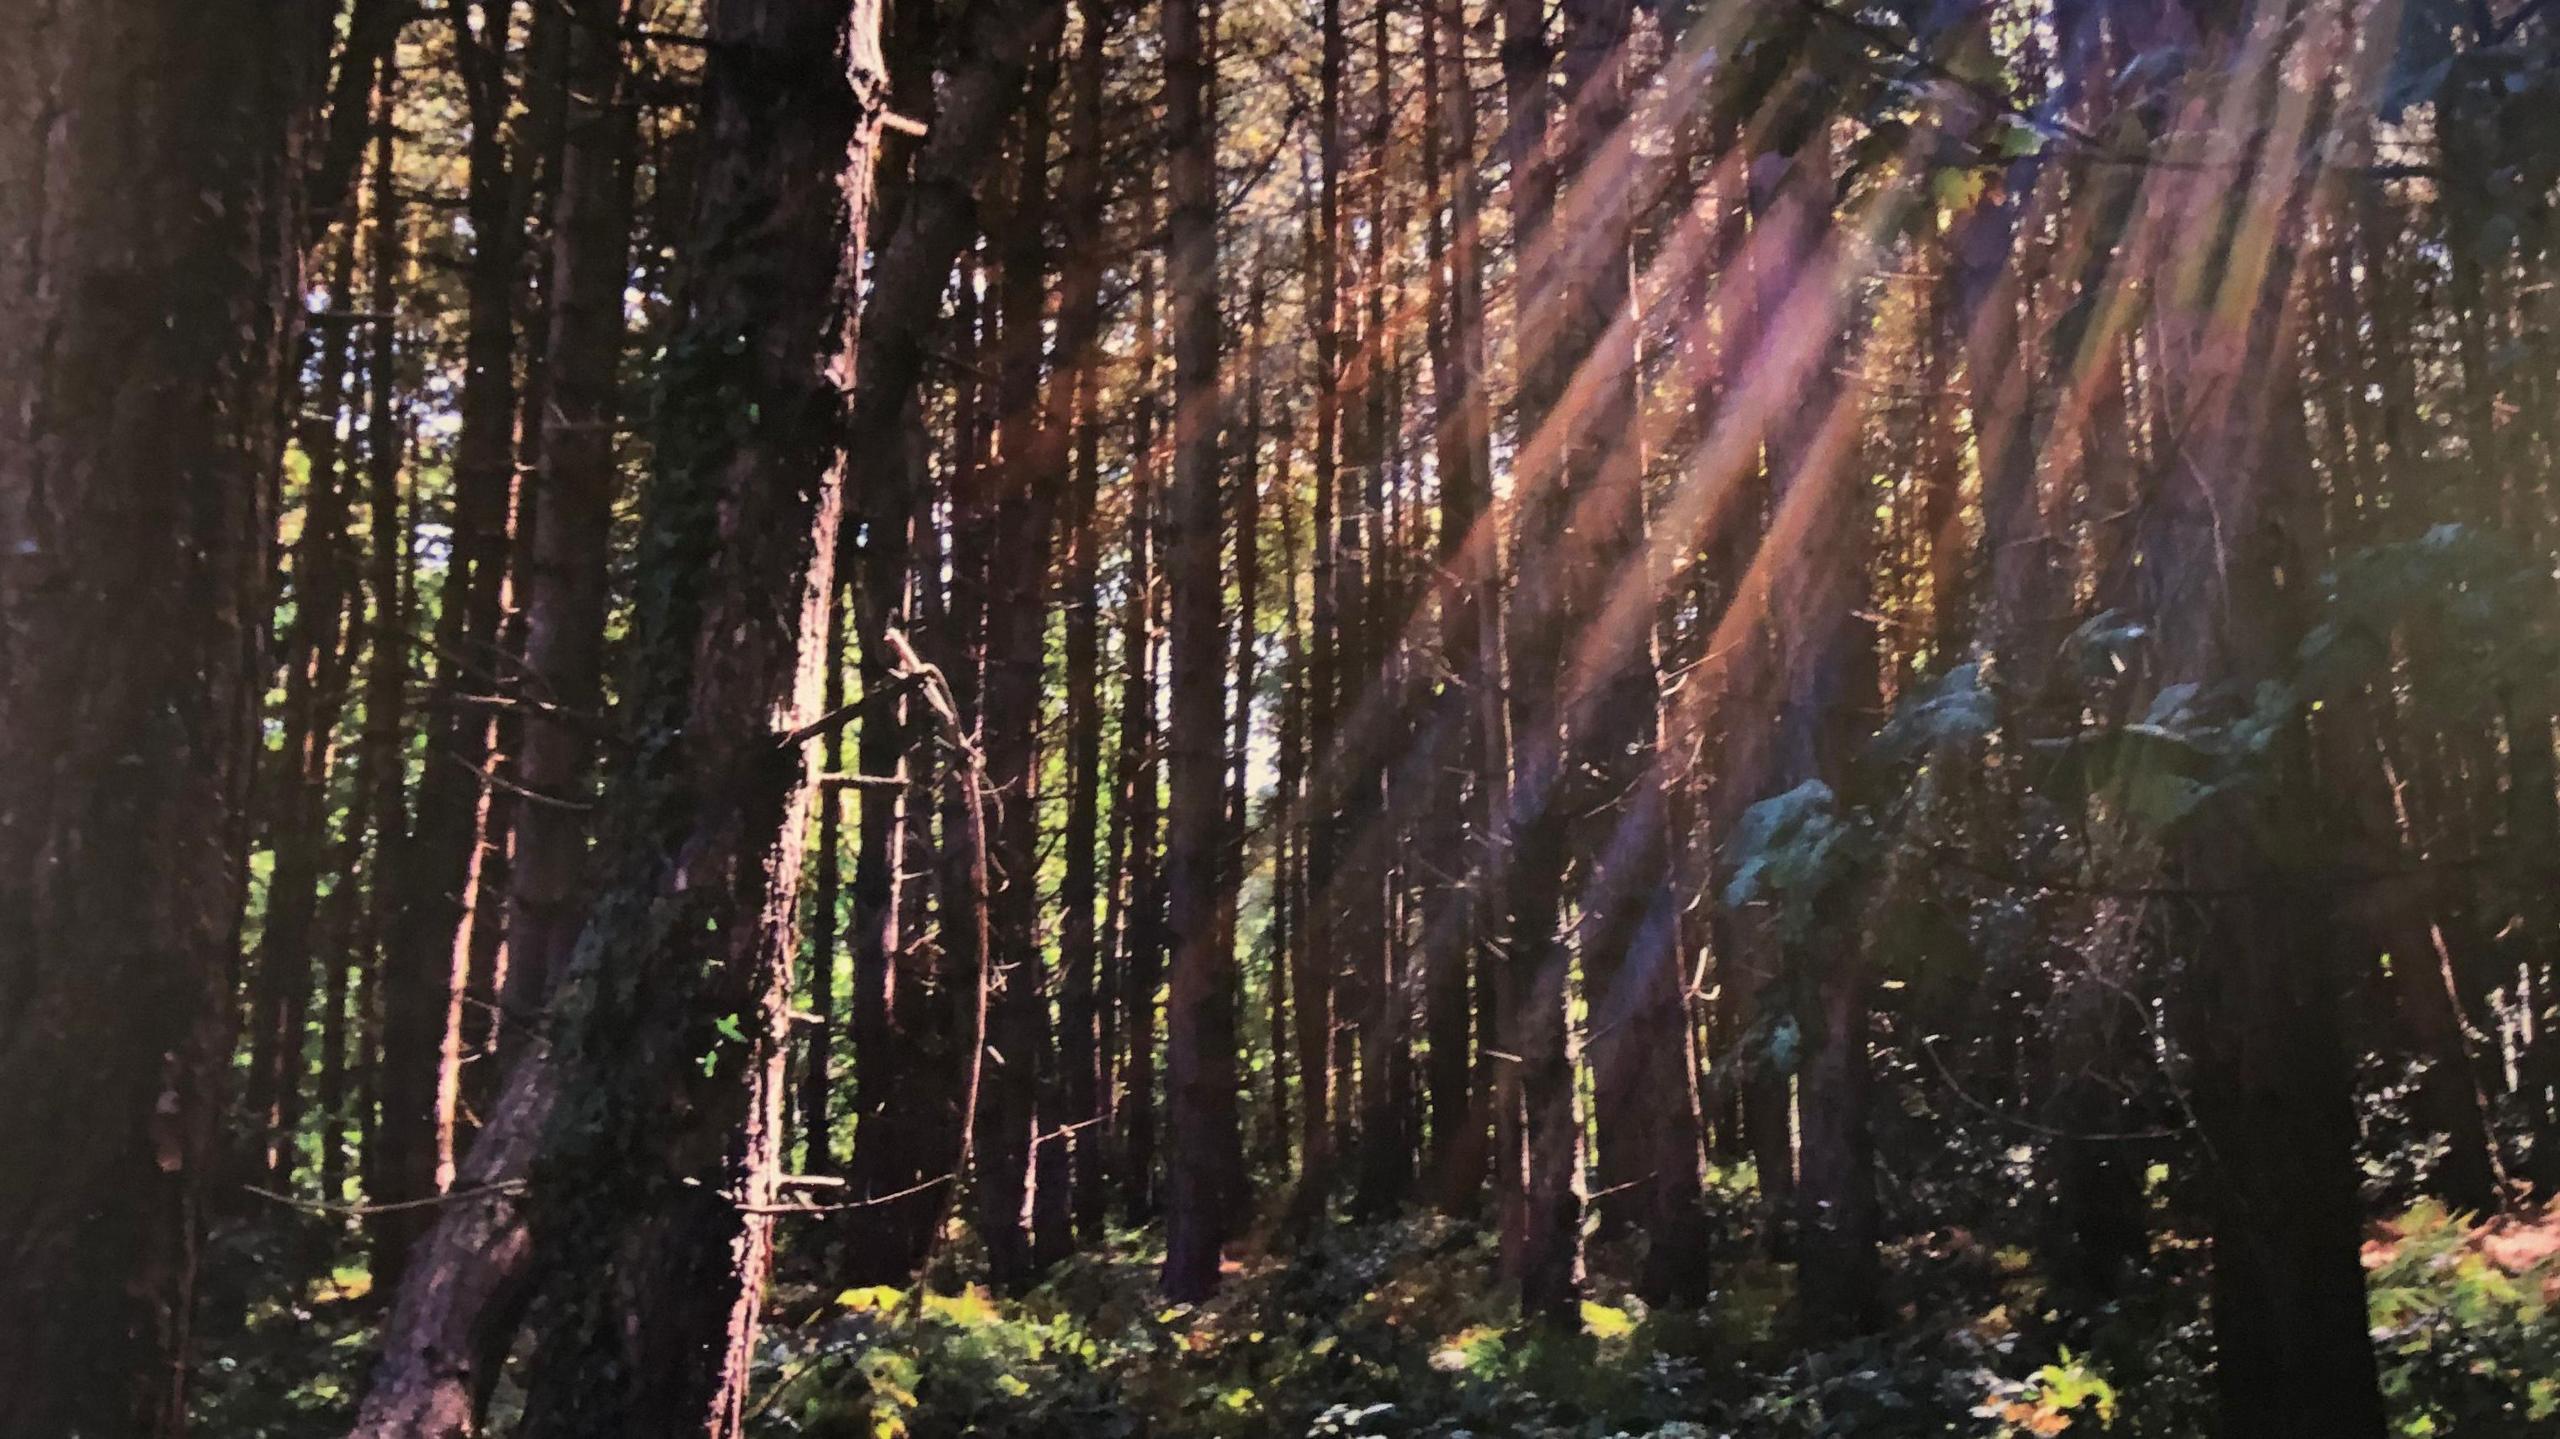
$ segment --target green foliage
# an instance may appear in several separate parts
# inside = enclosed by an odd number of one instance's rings
[[[2292,686],[2271,680],[2247,686],[2174,684],[2161,688],[2139,722],[2093,727],[2043,746],[2056,762],[2049,770],[2056,790],[2080,803],[2096,805],[2146,837],[2164,837],[2218,797],[2244,789],[2265,775],[2274,746],[2299,717],[2299,701]]]
[[[2547,625],[2549,581],[2504,541],[2470,527],[2444,523],[2411,540],[2369,547],[2344,558],[2324,579],[2324,614],[2300,645],[2300,661],[2305,692],[2327,698],[2384,678],[2396,650],[2406,655],[2424,704],[2440,719],[2448,722],[2487,714],[2511,686],[2543,684],[2560,658],[2560,638]]]
[[[1895,764],[1910,764],[1988,738],[1998,723],[1997,697],[1983,679],[1980,663],[1968,660],[1905,697],[1879,731],[1871,749],[1876,757]]]
[[[1731,847],[1733,872],[1725,891],[1726,902],[1735,906],[1771,904],[1782,939],[1799,940],[1810,934],[1827,900],[1875,854],[1879,839],[1873,823],[1861,812],[1843,810],[1831,788],[1818,780],[1809,780],[1784,793],[1755,804],[1745,814]]]
[[[2431,1202],[2418,1207],[2392,1227],[2397,1236],[2379,1249],[2367,1280],[2384,1393],[2392,1407],[2396,1434],[2471,1439],[2520,1439],[2552,1433],[2560,1424],[2560,1320],[2552,1305],[2560,1290],[2560,1215],[2545,1216],[2541,1223],[2474,1230]]]
[[[1323,1230],[1289,1263],[1251,1261],[1212,1304],[1166,1308],[1153,1289],[1157,1252],[1131,1234],[1067,1263],[1022,1302],[890,1288],[779,1291],[762,1353],[749,1433],[760,1439],[928,1439],[1011,1436],[1476,1439],[2190,1439],[2208,1428],[2210,1375],[2197,1255],[2174,1245],[2133,1292],[2071,1320],[2050,1312],[2028,1253],[1988,1249],[1957,1231],[1895,1250],[1905,1315],[1889,1334],[1812,1352],[1790,1347],[1790,1270],[1759,1257],[1739,1225],[1728,1225],[1716,1299],[1700,1313],[1655,1310],[1610,1289],[1604,1272],[1571,1331],[1524,1324],[1510,1306],[1489,1236],[1442,1219],[1413,1219]],[[2395,1435],[2410,1439],[2539,1439],[2560,1420],[2560,1213],[2475,1230],[2429,1203],[2384,1227],[2367,1254],[2374,1334]],[[377,1319],[358,1268],[270,1292],[254,1276],[282,1271],[280,1245],[312,1242],[291,1222],[227,1235],[208,1257],[210,1281],[252,1286],[247,1328],[207,1338],[194,1431],[211,1439],[316,1439],[345,1432]]]
[[[1138,1422],[1102,1376],[1111,1347],[1073,1317],[1003,1313],[978,1289],[943,1296],[882,1287],[845,1291],[810,1326],[774,1337],[767,1350],[775,1375],[763,1397],[753,1433],[896,1438],[907,1435],[961,1434],[997,1436],[1073,1433],[1106,1439],[1138,1432]]]
[[[194,1434],[209,1439],[317,1439],[344,1434],[373,1355],[373,1324],[379,1313],[369,1301],[370,1277],[356,1256],[337,1252],[350,1236],[341,1224],[277,1206],[224,1222],[208,1238],[201,1292],[240,1301],[239,1318],[221,1326],[208,1305],[197,1339],[200,1359],[189,1389]]]

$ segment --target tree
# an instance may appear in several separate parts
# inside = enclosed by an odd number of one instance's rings
[[[1171,638],[1170,800],[1167,835],[1167,923],[1172,962],[1166,1071],[1169,1127],[1165,1293],[1177,1301],[1203,1300],[1217,1288],[1220,1254],[1239,1200],[1243,1161],[1237,1113],[1235,957],[1220,946],[1220,885],[1227,819],[1221,745],[1225,651],[1218,469],[1222,406],[1216,222],[1216,127],[1212,107],[1214,10],[1204,15],[1198,0],[1174,0],[1162,8],[1170,224],[1167,252],[1175,362],[1173,473],[1166,499],[1169,537],[1166,565]]]
[[[526,1421],[531,1433],[582,1433],[610,1414],[624,1432],[736,1434],[760,1310],[777,1184],[794,901],[816,735],[839,718],[815,715],[818,640],[832,579],[841,477],[834,446],[855,333],[841,256],[861,243],[886,92],[874,6],[732,0],[714,7],[705,123],[723,159],[703,175],[686,312],[659,415],[647,545],[655,578],[638,605],[620,716],[638,748],[616,771],[601,829],[607,879],[568,969],[557,1047],[516,1072],[471,1161],[489,1177],[440,1217],[395,1313],[394,1329],[449,1328],[451,1305],[499,1303],[537,1254],[559,1288],[543,1312]],[[458,1357],[412,1343],[385,1346],[420,1372],[386,1367],[357,1432],[430,1435],[467,1424],[471,1395],[448,1370]],[[586,1281],[603,1264],[625,1277],[610,1289]]]
[[[1575,1119],[1568,1000],[1572,955],[1565,927],[1567,849],[1558,790],[1569,766],[1556,685],[1562,673],[1567,619],[1560,569],[1525,557],[1562,538],[1570,496],[1555,465],[1556,417],[1573,370],[1572,357],[1557,346],[1556,323],[1565,299],[1555,234],[1556,162],[1550,150],[1549,44],[1543,7],[1534,0],[1511,0],[1502,11],[1507,114],[1503,145],[1509,163],[1520,324],[1515,433],[1528,455],[1515,499],[1514,567],[1506,632],[1510,673],[1511,785],[1496,834],[1492,880],[1511,896],[1504,928],[1512,956],[1500,1016],[1504,1051],[1517,1055],[1517,1141],[1497,1154],[1496,1172],[1517,1207],[1518,1219],[1505,1221],[1507,1267],[1519,1285],[1523,1310],[1552,1318],[1571,1314],[1580,1283],[1580,1127]]]
[[[621,485],[617,442],[625,329],[622,295],[630,252],[633,110],[624,95],[623,0],[584,0],[569,15],[564,142],[551,216],[549,325],[545,369],[548,396],[532,503],[533,552],[524,581],[525,638],[522,686],[529,706],[515,782],[528,796],[515,824],[507,925],[508,957],[500,1061],[510,1065],[542,1023],[554,977],[565,970],[580,922],[588,883],[586,805],[604,707],[605,636],[614,499]]]
[[[177,1434],[182,1428],[199,1218],[217,1162],[259,697],[281,385],[297,339],[302,144],[334,17],[318,4],[212,3],[182,7],[109,2],[65,11],[23,31],[0,64],[0,403],[0,742],[12,758],[0,786],[0,984],[12,998],[0,1048],[2,1294],[23,1321],[0,1330],[0,1359],[16,1426],[31,1434]]]

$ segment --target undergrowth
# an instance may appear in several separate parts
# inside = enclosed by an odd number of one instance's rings
[[[942,1292],[795,1289],[780,1306],[801,1318],[769,1335],[756,1439],[933,1439],[966,1436],[1483,1439],[1898,1439],[2077,1435],[2186,1439],[2209,1432],[2207,1325],[2197,1304],[2203,1255],[2171,1245],[2143,1287],[2092,1313],[2052,1309],[2030,1257],[1951,1233],[1908,1245],[1894,1257],[1900,1319],[1885,1336],[1808,1352],[1794,1343],[1787,1266],[1746,1250],[1723,1256],[1716,1300],[1698,1312],[1651,1311],[1597,1274],[1577,1327],[1524,1326],[1507,1309],[1490,1240],[1442,1220],[1332,1228],[1283,1259],[1254,1255],[1233,1266],[1221,1297],[1201,1307],[1164,1307],[1150,1292],[1156,1255],[1134,1234],[1068,1265],[1020,1301],[996,1303],[974,1286]],[[2369,1255],[2378,1352],[2397,1435],[2548,1439],[2560,1400],[2560,1223],[2477,1231],[2425,1206],[2382,1228]]]
[[[1810,1351],[1797,1342],[1790,1271],[1732,1223],[1713,1301],[1698,1311],[1649,1310],[1610,1278],[1637,1270],[1631,1256],[1598,1242],[1578,1325],[1524,1326],[1507,1304],[1494,1243],[1478,1230],[1437,1218],[1335,1227],[1231,1261],[1223,1292],[1206,1306],[1167,1306],[1152,1291],[1159,1253],[1144,1232],[1117,1232],[1018,1300],[994,1300],[951,1260],[920,1289],[836,1289],[785,1262],[761,1356],[752,1439],[1574,1439],[2013,1439],[2023,1436],[2191,1439],[2211,1432],[2202,1248],[2164,1240],[2135,1287],[2096,1310],[2065,1312],[2048,1293],[2032,1256],[1952,1229],[1902,1243],[1889,1258],[1896,1318],[1883,1336]],[[2376,1347],[2395,1435],[2408,1439],[2551,1439],[2560,1424],[2560,1213],[2475,1228],[2423,1205],[2376,1229],[2366,1253]],[[208,1338],[199,1384],[199,1439],[312,1439],[345,1432],[377,1317],[359,1266],[274,1292],[246,1283],[251,1322]],[[242,1239],[225,1258],[253,1276],[278,1257]]]

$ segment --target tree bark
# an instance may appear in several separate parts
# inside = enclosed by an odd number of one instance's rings
[[[2170,1004],[2171,1028],[2195,1066],[2187,1091],[2209,1156],[2217,1407],[2227,1434],[2367,1439],[2385,1432],[2359,1257],[2363,1228],[2351,1072],[2340,1029],[2329,913],[2311,890],[2327,851],[2298,722],[2272,743],[2265,782],[2214,799],[2163,839],[2170,880],[2215,889],[2213,898],[2172,911],[2167,938],[2184,960]],[[2143,607],[2157,635],[2151,684],[2247,687],[2282,671],[2299,639],[2302,581],[2310,575],[2289,487],[2305,483],[2293,251],[2318,191],[2294,191],[2303,164],[2280,125],[2249,141],[2212,140],[2215,156],[2239,144],[2265,145],[2251,184],[2233,189],[2191,174],[2146,193],[2150,239],[2141,261],[2167,270],[2203,262],[2221,274],[2254,276],[2251,287],[2163,285],[2145,339],[2158,370],[2155,394],[2182,453],[2149,497],[2139,527]],[[2230,83],[2223,61],[2260,38],[2224,33],[2202,7],[2191,19],[2201,39],[2197,86]],[[2222,102],[2177,95],[2162,143],[2220,130]],[[2185,251],[2201,217],[2218,241],[2201,260]]]
[[[634,110],[623,99],[622,0],[578,0],[569,20],[564,143],[551,219],[550,329],[546,341],[547,402],[533,504],[534,545],[523,599],[526,621],[522,687],[534,710],[525,721],[516,783],[531,795],[516,819],[507,924],[508,962],[497,1062],[510,1069],[544,1027],[554,978],[566,969],[589,892],[588,822],[597,732],[601,727],[613,504],[619,485],[620,372],[625,340],[623,300],[632,225],[630,158]]]
[[[319,4],[222,1],[176,6],[111,1],[41,9],[0,54],[0,754],[0,994],[7,995],[0,1053],[0,1295],[15,1320],[0,1326],[0,1374],[15,1429],[33,1436],[180,1433],[199,1227],[228,1058],[247,835],[246,791],[256,746],[279,401],[299,317],[301,143],[334,19]]]
[[[526,1165],[526,1242],[553,1278],[529,1385],[528,1434],[736,1435],[770,1256],[794,929],[824,605],[832,587],[840,479],[833,455],[854,340],[843,254],[859,251],[884,97],[875,6],[810,0],[727,0],[713,7],[705,91],[707,166],[689,251],[696,267],[660,410],[643,563],[623,712],[640,748],[618,771],[602,821],[609,876],[568,971],[558,1046],[509,1084],[514,1117],[483,1140],[537,1131]],[[476,1206],[455,1205],[422,1253],[414,1286],[491,1262]],[[376,1419],[389,1404],[379,1384],[359,1433],[438,1434]],[[547,1114],[522,1115],[546,1079],[556,1095]]]
[[[1045,597],[1057,487],[1042,454],[1048,423],[1040,404],[1046,303],[1051,109],[1058,73],[1054,37],[1034,62],[1021,109],[1013,195],[997,247],[996,299],[1000,317],[995,399],[998,455],[987,471],[996,489],[984,511],[984,667],[980,737],[998,810],[991,847],[998,888],[992,908],[990,1005],[975,1147],[976,1228],[989,1256],[990,1280],[1001,1293],[1022,1291],[1039,1272],[1030,1214],[1039,1088],[1050,1036],[1038,922],[1039,825],[1035,789],[1048,616]]]
[[[1158,704],[1156,623],[1159,607],[1156,567],[1160,525],[1156,449],[1159,410],[1156,375],[1157,271],[1141,256],[1135,319],[1138,349],[1126,526],[1127,590],[1120,640],[1125,671],[1120,714],[1120,806],[1128,815],[1123,837],[1122,902],[1113,975],[1118,1032],[1106,1040],[1106,1053],[1116,1054],[1118,1079],[1112,1101],[1123,1212],[1135,1222],[1154,1218],[1159,1200],[1156,1176],[1157,1000],[1166,942],[1162,833],[1162,754],[1156,717]],[[1156,208],[1142,186],[1138,233],[1153,231]]]
[[[398,193],[396,115],[400,76],[387,60],[379,84],[375,139],[368,184],[370,221],[369,296],[376,315],[367,363],[366,474],[370,537],[365,580],[372,600],[357,760],[358,800],[369,827],[350,842],[365,847],[366,894],[360,947],[364,969],[357,1009],[354,1064],[361,1173],[367,1197],[382,1202],[392,1188],[378,1136],[379,1053],[384,957],[396,915],[393,887],[388,881],[406,826],[405,711],[412,655],[410,575],[415,521],[401,494],[410,436],[402,402],[404,343],[396,316],[410,278],[405,211]],[[369,1224],[370,1258],[376,1275],[396,1270],[399,1257],[385,1253],[397,1240],[397,1231]]]
[[[1496,1174],[1519,1196],[1517,1225],[1507,1224],[1506,1268],[1525,1312],[1556,1323],[1570,1320],[1579,1296],[1581,1253],[1580,1139],[1568,1018],[1570,943],[1564,931],[1567,852],[1559,801],[1567,763],[1559,702],[1565,638],[1562,567],[1545,561],[1563,531],[1565,503],[1548,427],[1573,367],[1553,346],[1563,281],[1555,269],[1556,170],[1549,149],[1551,47],[1540,0],[1506,0],[1502,13],[1503,67],[1508,109],[1503,146],[1510,163],[1518,319],[1517,431],[1524,450],[1513,485],[1517,554],[1507,618],[1512,774],[1505,811],[1494,832],[1496,864],[1511,901],[1505,925],[1511,953],[1501,1038],[1517,1062],[1519,1152],[1499,1157]]]
[[[1216,120],[1209,105],[1214,59],[1215,10],[1196,0],[1169,0],[1162,8],[1170,225],[1167,255],[1175,360],[1173,471],[1166,501],[1169,535],[1167,566],[1172,704],[1169,728],[1170,801],[1166,845],[1168,938],[1172,955],[1172,986],[1167,1015],[1167,1250],[1161,1282],[1168,1297],[1181,1303],[1205,1300],[1218,1286],[1220,1253],[1242,1199],[1243,1161],[1237,1115],[1236,990],[1233,955],[1219,946],[1226,807],[1221,745],[1225,651],[1218,468],[1222,407],[1218,294]]]
[[[1097,1010],[1100,953],[1096,917],[1102,734],[1100,674],[1098,355],[1088,339],[1082,352],[1062,351],[1051,405],[1072,407],[1051,417],[1073,425],[1062,581],[1066,809],[1060,894],[1058,1044],[1060,1118],[1070,1129],[1054,1142],[1066,1146],[1072,1185],[1071,1213],[1077,1238],[1088,1243],[1100,1237],[1105,1215],[1108,1166]],[[1062,310],[1098,307],[1105,197],[1101,174],[1102,102],[1110,6],[1086,3],[1072,79],[1069,198],[1063,208],[1071,300]],[[1097,292],[1086,299],[1087,276]]]

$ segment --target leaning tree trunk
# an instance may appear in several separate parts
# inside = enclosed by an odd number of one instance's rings
[[[245,858],[245,791],[254,754],[279,398],[299,294],[298,134],[333,19],[318,4],[223,0],[183,6],[100,0],[29,15],[0,50],[0,755],[0,1212],[0,1382],[13,1432],[34,1436],[174,1434],[180,1430],[198,1223],[226,1060]]]
[[[527,1434],[736,1435],[761,1310],[779,1165],[796,893],[812,778],[814,716],[843,485],[835,456],[857,328],[845,255],[860,254],[885,93],[874,0],[725,0],[712,6],[703,118],[709,160],[696,213],[688,314],[671,344],[643,551],[625,707],[639,752],[617,783],[604,821],[611,875],[572,964],[555,1061],[563,1067],[561,1097],[532,1170],[531,1233],[559,1268],[529,1387]]]
[[[480,1179],[484,1152],[517,1156],[520,1171],[487,1164],[487,1183],[527,1192],[476,1195],[447,1208],[413,1265],[394,1323],[432,1307],[439,1288],[487,1304],[539,1252],[553,1281],[529,1385],[527,1434],[735,1435],[760,1311],[779,1158],[791,946],[824,606],[833,581],[840,478],[833,457],[853,338],[844,254],[858,252],[883,104],[875,6],[812,0],[727,0],[712,7],[704,105],[709,162],[698,199],[687,315],[670,347],[645,535],[623,715],[639,748],[616,774],[602,822],[608,879],[571,961],[555,1050],[519,1070],[469,1165]],[[401,1386],[438,1382],[431,1351],[413,1375],[385,1368],[356,1432],[425,1436],[468,1431],[403,1401]],[[491,1248],[491,1206],[523,1204],[527,1225],[512,1249]]]
[[[911,577],[938,586],[939,564],[910,560],[911,534],[932,508],[919,483],[925,467],[888,460],[908,452],[916,392],[942,332],[942,308],[955,261],[980,233],[979,173],[1019,102],[1033,57],[1049,48],[1064,20],[1063,0],[975,0],[950,19],[938,105],[906,176],[897,177],[894,227],[875,247],[861,321],[865,352],[846,421],[846,453],[880,459],[851,476],[849,525],[860,541],[855,616],[866,687],[888,675],[891,628]],[[925,1254],[942,1198],[916,1186],[949,1173],[965,1118],[952,1119],[969,1044],[929,1010],[939,999],[891,949],[902,899],[889,839],[896,826],[890,791],[865,787],[855,880],[857,1126],[852,1168],[866,1200],[901,1194],[882,1214],[896,1237],[855,1263],[858,1277],[901,1280]],[[865,769],[882,774],[908,737],[901,724],[866,723],[859,743]],[[864,1044],[865,1030],[906,1061],[906,1073],[894,1076],[881,1047]],[[917,1103],[916,1092],[929,1084],[936,1099]]]

